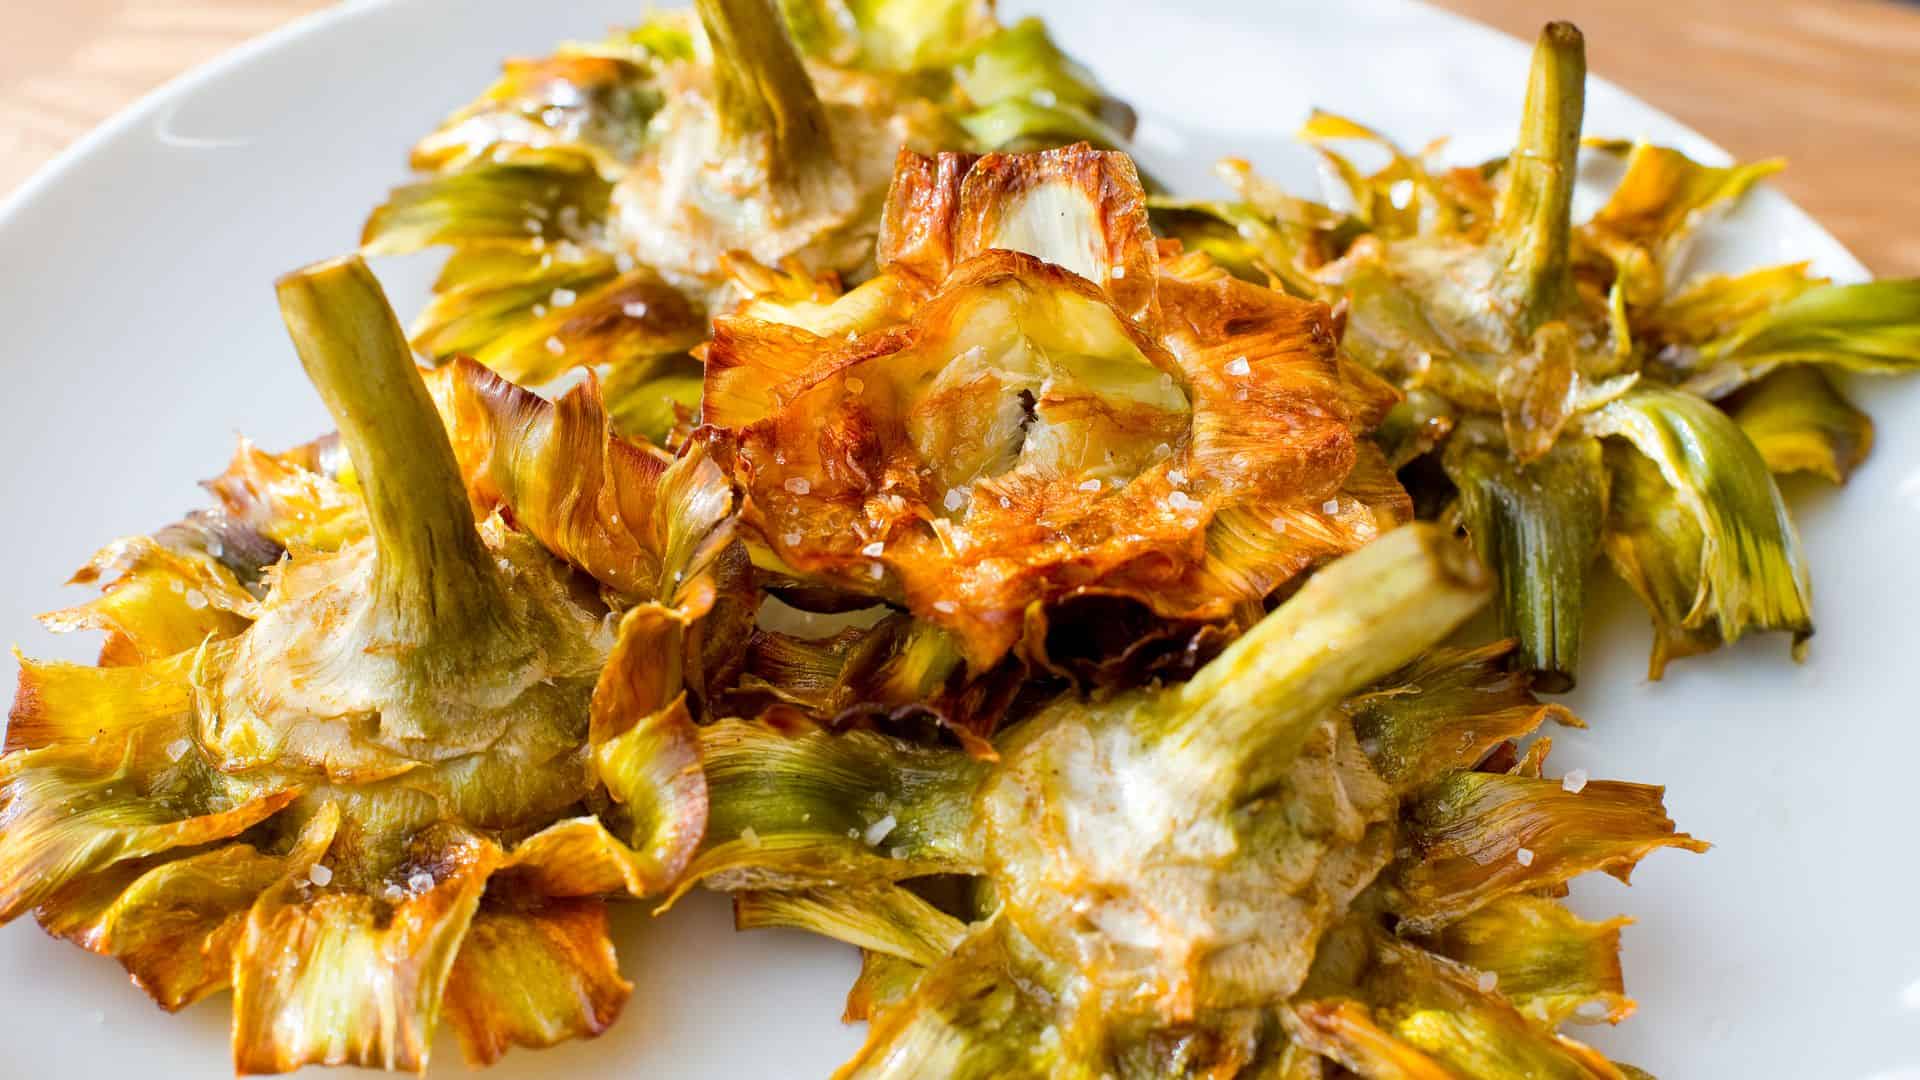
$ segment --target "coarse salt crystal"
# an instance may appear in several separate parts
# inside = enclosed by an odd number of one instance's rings
[[[179,761],[191,748],[192,744],[188,739],[183,737],[175,740],[167,745],[165,751],[169,761]]]
[[[790,477],[784,481],[783,487],[789,492],[796,495],[807,495],[811,489],[810,481],[803,477]]]
[[[1176,490],[1169,494],[1168,503],[1174,510],[1190,510],[1199,508],[1201,504],[1182,491]]]
[[[804,538],[799,531],[785,533],[782,537],[783,543],[790,547],[798,546]]]
[[[1589,1020],[1599,1020],[1604,1019],[1612,1012],[1607,1003],[1603,1001],[1590,999],[1582,1002],[1576,1007],[1575,1012],[1578,1017]]]
[[[1012,504],[1011,499],[1004,495],[999,497],[998,501],[1000,506],[1003,508],[1011,508]]]
[[[858,335],[857,330],[850,329],[847,333],[845,341],[852,342],[857,341]]]
[[[1275,532],[1282,534],[1286,533],[1288,528],[1288,523],[1285,518],[1275,517],[1270,523]]]
[[[1562,777],[1562,788],[1569,793],[1578,793],[1582,791],[1588,782],[1588,773],[1583,769],[1574,769],[1569,771]]]
[[[892,859],[899,860],[903,860],[907,857],[908,853],[907,849],[903,846],[895,846],[889,849],[889,855]]]
[[[532,217],[528,217],[523,222],[523,227],[526,232],[530,234],[537,235],[543,231],[544,225],[538,218]]]
[[[1168,472],[1167,476],[1170,483],[1177,486],[1185,483],[1187,478],[1183,470],[1173,469]]]
[[[1528,848],[1522,847],[1517,850],[1516,855],[1517,860],[1523,867],[1532,865],[1534,858],[1534,852]]]
[[[862,836],[868,846],[877,846],[891,834],[897,823],[896,817],[890,813],[868,826]]]
[[[554,308],[562,308],[570,306],[577,301],[578,295],[575,291],[564,288],[556,288],[550,294],[549,301]]]
[[[1498,984],[1498,975],[1494,972],[1482,972],[1478,977],[1478,986],[1482,993],[1491,993]]]
[[[1338,499],[1330,499],[1323,503],[1321,508],[1324,513],[1331,514],[1337,513],[1341,507]]]
[[[648,312],[648,305],[642,301],[635,301],[622,304],[622,313],[630,318],[637,319],[645,318]]]
[[[557,356],[564,355],[566,349],[564,343],[556,336],[548,338],[545,343],[545,347],[550,354]]]
[[[423,893],[431,890],[435,884],[433,876],[425,871],[417,871],[410,875],[407,881],[408,888],[415,893]]]
[[[1101,484],[1097,478],[1091,478],[1078,485],[1079,490],[1091,492],[1096,492],[1100,490]]]
[[[333,879],[333,871],[324,865],[315,863],[308,871],[308,878],[315,886],[326,887]]]
[[[943,599],[935,602],[932,606],[935,610],[944,614],[951,614],[957,610],[957,605],[952,601]]]
[[[883,577],[885,572],[885,567],[880,563],[876,562],[869,565],[869,574],[873,579],[877,580]]]
[[[865,556],[872,558],[881,556],[884,552],[885,548],[884,542],[876,540],[864,546],[860,549],[860,553]]]
[[[534,303],[530,309],[531,313],[537,318],[544,317],[548,311],[546,304],[542,303]]]
[[[957,487],[948,490],[943,500],[943,504],[947,510],[956,512],[963,508],[968,502],[968,496],[966,492]]]
[[[1242,377],[1250,375],[1251,371],[1251,364],[1245,356],[1238,356],[1226,366],[1226,371],[1232,375]]]
[[[844,385],[847,392],[852,395],[857,395],[863,392],[865,388],[865,382],[858,377],[849,377],[844,380]]]
[[[1126,274],[1126,270],[1124,266],[1117,265],[1111,268],[1110,277],[1115,280],[1120,280],[1125,278]]]
[[[1050,89],[1043,87],[1033,89],[1028,96],[1033,104],[1046,108],[1054,107],[1057,103],[1057,95]]]
[[[637,259],[630,253],[623,251],[615,255],[615,260],[616,269],[623,274],[631,272],[637,267]]]
[[[742,829],[739,838],[744,843],[750,848],[757,849],[761,846],[761,840],[756,830],[749,826]]]

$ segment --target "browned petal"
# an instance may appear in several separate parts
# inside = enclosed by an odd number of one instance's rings
[[[499,853],[496,847],[478,837],[451,835],[425,840],[409,869],[432,878],[431,886],[395,901],[351,891],[316,887],[299,875],[289,875],[260,898],[252,909],[234,965],[233,1048],[236,1073],[286,1073],[307,1064],[347,1065],[424,1072],[445,983]]]
[[[1555,886],[1587,871],[1602,870],[1625,881],[1640,858],[1663,846],[1703,852],[1709,845],[1677,831],[1664,811],[1662,787],[1614,781],[1590,781],[1578,791],[1569,791],[1559,779],[1472,772],[1454,774],[1423,791],[1407,807],[1405,837],[1413,856],[1400,867],[1398,881],[1404,895],[1398,907],[1406,930],[1421,931],[1437,928],[1503,895]]]
[[[513,1047],[546,1048],[570,1039],[597,1036],[614,1022],[631,993],[632,985],[620,975],[608,928],[606,905],[598,899],[550,900],[527,909],[486,902],[474,916],[447,980],[444,1007],[469,1063],[492,1064]]]

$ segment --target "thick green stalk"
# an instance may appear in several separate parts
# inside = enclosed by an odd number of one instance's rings
[[[1241,763],[1243,784],[1251,788],[1288,767],[1313,723],[1335,704],[1436,645],[1483,605],[1490,591],[1489,577],[1468,548],[1434,525],[1407,525],[1319,570],[1306,585],[1154,710],[1167,727],[1166,737],[1183,751],[1195,751],[1220,764]]]
[[[1523,339],[1542,323],[1550,321],[1570,297],[1571,207],[1583,113],[1586,67],[1583,36],[1571,23],[1555,22],[1544,28],[1534,50],[1519,139],[1507,168],[1508,176],[1497,207],[1495,229],[1508,254],[1502,288],[1518,309],[1518,333]]]
[[[808,189],[840,179],[843,169],[834,154],[826,113],[774,0],[697,0],[697,10],[713,49],[719,115],[723,137],[730,145],[765,134],[771,142],[771,180],[776,184]]]
[[[283,317],[307,373],[338,426],[362,490],[376,549],[375,596],[397,638],[416,645],[432,640],[436,626],[468,640],[494,623],[505,606],[502,583],[477,531],[454,453],[439,415],[427,393],[404,334],[376,278],[358,256],[319,263],[283,277],[276,284]]]
[[[1499,577],[1498,604],[1502,633],[1519,639],[1518,663],[1535,674],[1534,687],[1551,693],[1572,689],[1579,665],[1586,575],[1598,551],[1607,510],[1607,478],[1598,441],[1583,437],[1562,437],[1538,460],[1522,465],[1513,458],[1501,434],[1475,426],[1456,431],[1444,451],[1442,465],[1460,493],[1460,513],[1480,557]]]

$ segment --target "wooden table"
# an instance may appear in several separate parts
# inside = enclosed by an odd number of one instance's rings
[[[1444,5],[1529,39],[1548,18],[1571,18],[1588,32],[1591,67],[1744,157],[1786,155],[1793,166],[1778,182],[1881,275],[1920,275],[1920,53],[1920,7],[1875,0],[1440,0]],[[0,43],[0,191],[9,191],[71,141],[160,82],[249,38],[324,5],[324,0],[63,0],[9,5],[7,36]]]

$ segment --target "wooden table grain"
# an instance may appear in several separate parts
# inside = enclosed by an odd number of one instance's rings
[[[1570,18],[1587,31],[1592,68],[1744,157],[1784,155],[1792,162],[1779,184],[1882,275],[1920,275],[1920,52],[1920,7],[1874,0],[1441,0],[1442,5],[1527,38],[1550,18]],[[325,5],[326,0],[64,0],[10,5],[8,33],[0,43],[0,192],[10,191],[70,142],[161,82],[248,39]]]

